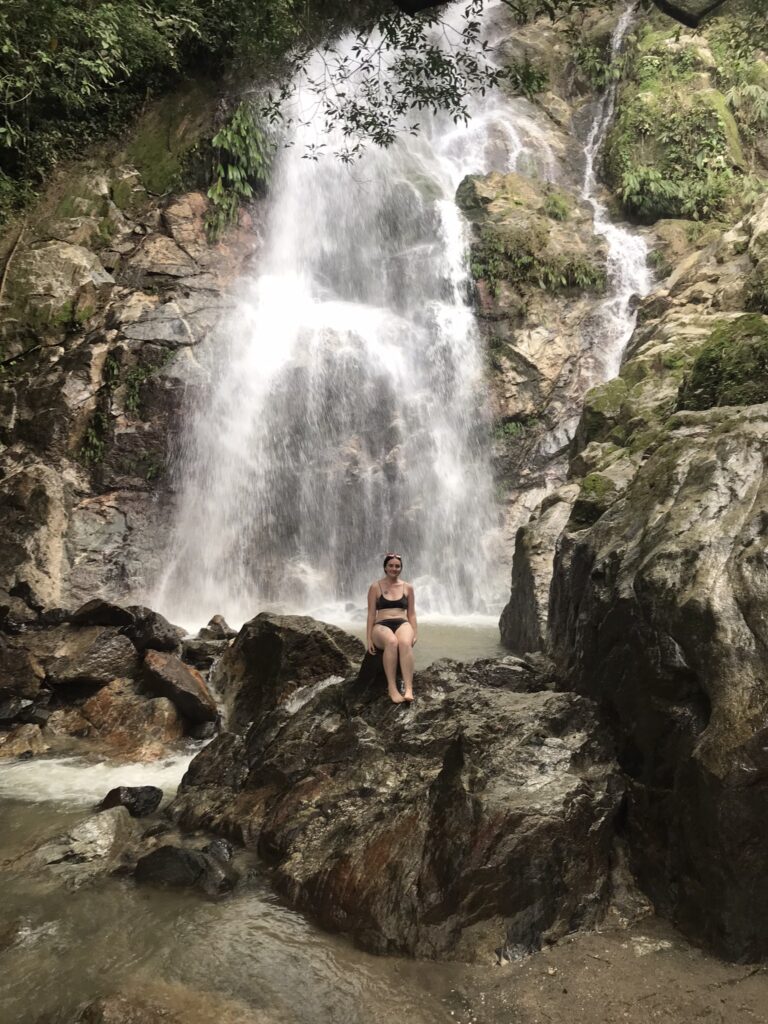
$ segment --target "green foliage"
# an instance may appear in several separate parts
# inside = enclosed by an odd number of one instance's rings
[[[571,47],[572,59],[594,90],[601,91],[621,77],[623,61],[620,57],[612,61],[609,40],[599,43],[584,37],[576,25],[572,24],[569,28],[567,34]]]
[[[79,450],[80,460],[87,466],[92,467],[102,462],[106,451],[109,420],[105,411],[97,409],[90,418]]]
[[[658,274],[662,277],[668,276],[672,269],[670,262],[664,250],[660,248],[652,249],[648,254],[647,261],[650,267]]]
[[[249,103],[242,102],[228,121],[212,139],[214,159],[213,182],[207,193],[212,203],[206,222],[209,239],[214,242],[227,227],[236,221],[240,202],[252,198],[255,189],[266,185],[269,179],[270,165],[274,147],[258,122]]]
[[[492,295],[496,296],[502,282],[517,286],[528,284],[552,292],[572,289],[600,291],[605,288],[606,281],[605,270],[581,255],[552,253],[547,250],[547,241],[543,231],[531,231],[485,226],[471,248],[470,268],[474,278],[485,280]]]
[[[569,199],[563,193],[553,192],[546,197],[543,208],[546,215],[555,220],[564,221],[569,218],[571,210],[571,205]]]
[[[523,61],[512,61],[507,65],[505,77],[509,89],[515,94],[524,96],[530,99],[547,88],[548,78],[546,71],[539,68],[526,57]]]
[[[677,410],[703,410],[718,406],[757,404],[768,401],[768,319],[753,314],[741,316],[731,321],[722,321],[714,330],[698,354],[689,374],[685,378],[679,390]]]
[[[697,94],[687,103],[682,102],[679,94],[672,92],[652,98],[640,92],[621,109],[607,143],[604,161],[606,176],[618,193],[626,211],[645,222],[662,217],[682,217],[697,220],[711,218],[723,212],[734,193],[734,156],[726,125],[716,105],[705,95]]]

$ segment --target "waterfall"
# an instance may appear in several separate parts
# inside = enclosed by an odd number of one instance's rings
[[[614,80],[600,98],[585,146],[585,167],[581,195],[593,208],[595,233],[604,238],[608,249],[608,276],[610,284],[610,296],[597,307],[590,320],[589,330],[596,336],[604,338],[605,342],[593,350],[591,363],[587,366],[591,386],[616,376],[619,371],[623,354],[635,327],[636,315],[633,307],[634,299],[648,295],[653,280],[647,262],[648,248],[643,238],[621,225],[611,223],[605,204],[601,201],[595,165],[613,117],[618,85]],[[612,33],[610,44],[611,62],[618,57],[626,34],[632,23],[637,5],[633,0],[622,13]]]
[[[190,417],[177,472],[178,508],[166,571],[150,601],[176,622],[199,624],[218,611],[236,625],[263,609],[310,613],[336,621],[362,613],[367,585],[380,573],[382,553],[395,550],[404,557],[404,575],[416,584],[420,613],[462,616],[497,613],[504,602],[507,561],[491,470],[485,357],[470,299],[465,226],[453,198],[464,175],[513,170],[551,180],[559,176],[559,164],[530,104],[498,93],[476,102],[468,125],[443,118],[425,118],[420,136],[406,136],[388,150],[373,150],[351,168],[328,157],[316,162],[305,158],[309,147],[325,141],[308,118],[298,118],[292,145],[280,151],[274,172],[258,269],[242,290],[236,313],[220,330],[211,367],[212,387]],[[584,193],[595,209],[596,227],[611,247],[610,280],[621,283],[595,312],[584,354],[583,389],[606,377],[631,331],[630,295],[642,290],[636,274],[624,276],[626,251],[639,240],[610,224],[596,193],[593,162],[612,112],[613,95],[604,97],[590,137]]]
[[[292,145],[279,153],[271,190],[264,245],[257,273],[245,288],[235,316],[222,329],[211,391],[191,418],[178,474],[179,506],[167,570],[152,601],[176,621],[199,624],[216,611],[237,623],[268,607],[336,618],[364,605],[367,585],[380,574],[382,554],[393,550],[403,554],[405,577],[416,582],[420,612],[456,615],[497,612],[505,593],[498,510],[490,468],[485,358],[470,300],[465,226],[453,198],[464,174],[513,169],[522,163],[549,177],[555,161],[523,101],[487,97],[468,126],[428,118],[420,137],[406,137],[388,150],[374,150],[350,168],[329,157],[316,162],[306,159],[307,146],[320,141],[310,123],[298,127]]]

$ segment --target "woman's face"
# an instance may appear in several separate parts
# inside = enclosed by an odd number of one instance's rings
[[[388,561],[385,568],[385,571],[388,577],[394,578],[398,577],[401,571],[402,565],[401,560],[394,558]]]

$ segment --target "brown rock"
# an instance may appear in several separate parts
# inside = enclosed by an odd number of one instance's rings
[[[10,647],[0,647],[0,695],[13,695],[21,698],[32,699],[37,695],[45,675],[44,670],[37,658],[26,649]]]
[[[184,725],[174,705],[165,698],[148,698],[138,694],[129,681],[117,680],[101,689],[82,706],[82,714],[90,723],[103,741],[114,751],[124,753],[130,752],[140,757],[149,759],[161,755],[170,744],[180,739],[184,733]]]
[[[39,726],[30,724],[16,725],[9,733],[0,737],[0,759],[30,756],[43,753],[50,748],[45,741]]]
[[[62,708],[53,712],[48,716],[45,727],[45,736],[72,736],[83,737],[89,735],[92,730],[91,724],[76,708]]]
[[[152,691],[171,700],[186,718],[193,722],[215,721],[218,715],[218,709],[200,673],[195,669],[186,665],[174,655],[158,651],[150,650],[145,653],[144,666],[144,677],[147,684]]]

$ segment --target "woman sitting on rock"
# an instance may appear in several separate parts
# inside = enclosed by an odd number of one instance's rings
[[[366,636],[366,644],[368,652],[375,655],[377,649],[382,651],[383,665],[387,681],[389,696],[393,703],[412,702],[414,661],[412,649],[416,642],[416,619],[413,586],[399,579],[402,568],[401,555],[394,553],[387,553],[383,563],[385,576],[371,585],[368,592],[368,612]],[[398,690],[396,678],[398,655],[405,692],[403,697]]]

